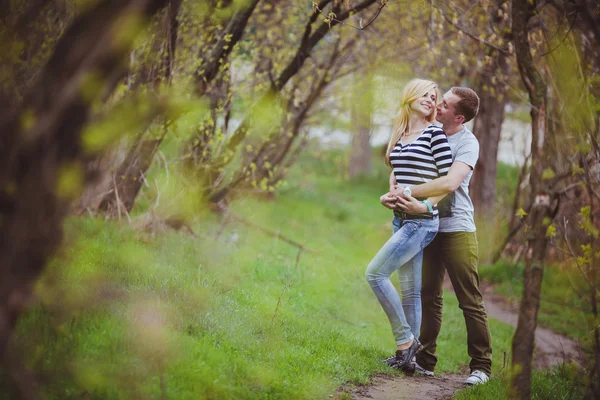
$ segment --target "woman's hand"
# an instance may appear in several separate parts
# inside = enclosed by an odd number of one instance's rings
[[[403,197],[404,186],[397,184],[392,187],[390,187],[390,192],[391,196]]]
[[[383,206],[392,210],[396,209],[396,201],[397,201],[396,197],[391,195],[392,194],[388,192],[380,197],[380,201]]]
[[[396,209],[402,210],[408,214],[420,214],[428,212],[428,208],[425,204],[413,197],[408,197],[403,195],[401,196],[397,196]]]

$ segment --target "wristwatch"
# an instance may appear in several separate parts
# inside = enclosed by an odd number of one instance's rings
[[[412,197],[412,192],[410,187],[408,186],[406,186],[403,191],[403,195],[408,197]]]

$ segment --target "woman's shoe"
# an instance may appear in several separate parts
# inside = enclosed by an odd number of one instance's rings
[[[434,376],[434,372],[432,371],[430,371],[422,367],[417,363],[415,361],[415,374],[432,377]]]
[[[417,338],[414,338],[412,343],[409,348],[402,350],[396,350],[396,362],[394,368],[401,369],[410,363],[415,355],[420,351],[423,347]]]
[[[415,363],[412,361],[410,362],[401,368],[401,371],[407,376],[413,376],[415,373]]]
[[[395,355],[392,356],[384,360],[382,360],[382,363],[384,363],[393,368],[394,368],[396,363],[396,359]]]

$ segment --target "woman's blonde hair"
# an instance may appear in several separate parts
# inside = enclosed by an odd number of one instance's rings
[[[417,99],[433,89],[436,89],[436,97],[433,112],[425,119],[431,123],[434,122],[436,114],[436,108],[439,98],[439,94],[436,83],[432,81],[420,79],[413,79],[406,84],[401,95],[400,108],[396,116],[392,134],[387,147],[386,156],[386,163],[390,166],[390,154],[393,149],[405,132],[410,132],[412,128],[410,123],[411,105]]]

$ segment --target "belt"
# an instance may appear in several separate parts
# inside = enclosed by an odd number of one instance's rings
[[[434,219],[438,217],[430,213],[416,214],[407,214],[406,212],[398,210],[393,210],[394,216],[401,219],[405,220],[426,219]]]

